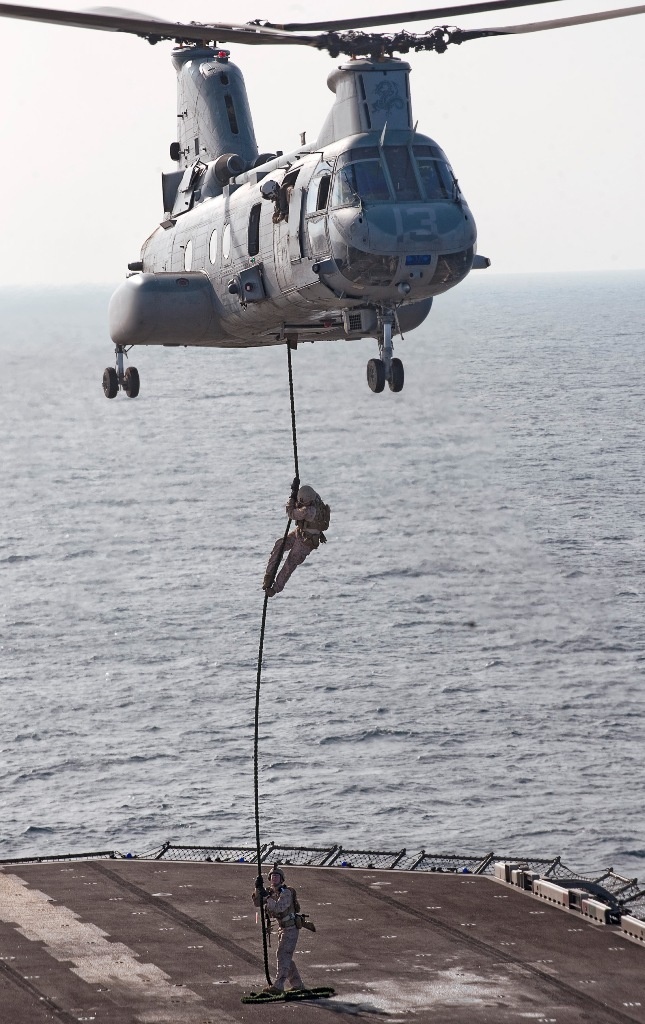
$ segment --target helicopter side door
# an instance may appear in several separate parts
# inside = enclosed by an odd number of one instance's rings
[[[332,169],[330,164],[326,161],[322,161],[316,168],[309,183],[303,208],[304,222],[301,228],[301,232],[303,253],[313,259],[328,257],[331,251],[327,225],[327,208],[330,188]]]
[[[306,227],[307,211],[312,185],[310,184],[312,177],[319,178],[318,172],[321,165],[315,156],[309,163],[289,171],[284,177],[281,188],[288,191],[288,219],[275,221],[274,246],[276,276],[282,293],[300,287],[300,282],[294,281],[294,272],[311,253]]]
[[[298,179],[303,168],[298,167],[285,174],[280,189],[282,193],[282,199],[279,206],[286,210],[286,216],[274,216],[274,252],[276,277],[281,294],[294,288],[291,271],[292,253],[295,249],[297,254],[295,258],[296,262],[301,258],[299,247],[299,236],[300,208],[302,197],[301,184]]]

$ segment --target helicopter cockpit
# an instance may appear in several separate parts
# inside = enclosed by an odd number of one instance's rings
[[[429,144],[369,146],[350,149],[338,157],[331,192],[330,208],[388,202],[410,202],[463,201],[457,181],[443,153],[436,145]]]
[[[441,293],[463,279],[472,267],[476,237],[475,223],[445,154],[432,140],[420,135],[403,139],[399,138],[383,144],[374,145],[374,135],[363,143],[357,139],[333,159],[323,159],[311,178],[305,215],[309,256],[319,260],[318,269],[325,283],[339,291],[351,289],[374,300],[409,295],[421,299]],[[325,263],[322,256],[331,255],[333,263]]]

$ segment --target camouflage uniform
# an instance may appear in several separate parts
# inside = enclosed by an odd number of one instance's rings
[[[267,589],[270,597],[281,592],[297,566],[303,563],[312,550],[316,549],[325,538],[319,526],[321,511],[326,506],[317,495],[314,501],[306,505],[289,501],[286,506],[286,515],[297,523],[296,529],[289,533],[284,544],[283,553],[287,555],[286,559],[272,586],[268,590],[271,578],[277,566],[283,541],[281,537],[277,540],[269,558],[264,578],[264,589]]]
[[[277,923],[277,949],[275,955],[277,973],[274,983],[264,990],[268,992],[285,992],[285,984],[292,988],[305,988],[294,960],[294,951],[298,943],[298,930],[296,926],[296,910],[293,891],[285,884],[285,877],[281,869],[276,872],[282,877],[283,883],[279,888],[272,887],[269,891],[256,889],[252,898],[257,907],[264,905],[269,918]]]
[[[270,895],[266,900],[266,908],[270,917],[278,922],[278,945],[276,955],[277,975],[272,987],[278,990],[283,991],[287,983],[291,989],[302,989],[304,986],[293,956],[298,940],[299,930],[295,925],[295,911],[291,890],[283,885],[278,893]]]

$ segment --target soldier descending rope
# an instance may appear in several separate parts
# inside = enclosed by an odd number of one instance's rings
[[[320,543],[326,543],[326,538],[323,531],[328,528],[330,520],[330,509],[312,487],[304,485],[299,488],[295,500],[292,494],[286,506],[286,513],[289,518],[296,521],[296,529],[287,535],[286,540],[278,539],[271,553],[264,576],[263,587],[270,598],[281,592],[293,572]],[[287,552],[287,558],[272,585],[272,580],[282,554]]]

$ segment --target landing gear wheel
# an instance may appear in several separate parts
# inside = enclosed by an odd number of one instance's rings
[[[393,392],[399,392],[403,389],[404,383],[404,368],[401,360],[396,357],[392,359],[391,366],[391,374],[388,382],[390,390]]]
[[[118,393],[119,387],[118,379],[116,371],[113,367],[109,367],[104,370],[102,384],[105,396],[109,399],[115,398]]]
[[[370,389],[375,393],[379,393],[384,390],[385,382],[385,366],[383,360],[373,358],[368,361],[367,366],[367,381]]]
[[[123,387],[126,393],[129,398],[135,398],[138,396],[140,389],[140,380],[138,370],[134,367],[128,367],[125,372],[124,376]]]

